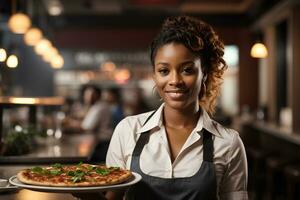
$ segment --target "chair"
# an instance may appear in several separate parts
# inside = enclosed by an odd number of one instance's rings
[[[300,198],[300,166],[299,164],[297,165],[290,165],[286,167],[285,166],[284,172],[286,180],[286,187],[287,193],[286,200],[299,200]]]

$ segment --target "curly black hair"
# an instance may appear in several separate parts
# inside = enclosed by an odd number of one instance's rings
[[[214,112],[217,98],[219,94],[221,83],[222,85],[222,77],[224,72],[227,68],[227,64],[223,58],[224,52],[224,44],[220,40],[218,36],[210,25],[198,19],[187,16],[179,16],[177,17],[170,17],[165,20],[162,26],[161,30],[151,43],[150,50],[150,58],[153,66],[158,49],[163,46],[170,43],[177,43],[182,44],[201,59],[201,64],[202,70],[206,78],[205,82],[202,85],[201,91],[199,95],[199,103],[211,116]]]

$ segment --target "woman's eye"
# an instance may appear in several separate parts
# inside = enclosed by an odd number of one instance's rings
[[[169,72],[169,70],[167,69],[160,69],[158,70],[159,74],[163,75],[167,75]]]
[[[184,68],[183,69],[183,73],[186,74],[192,74],[194,71],[193,67],[186,67]]]

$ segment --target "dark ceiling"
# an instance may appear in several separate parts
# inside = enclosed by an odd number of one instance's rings
[[[63,5],[63,13],[58,16],[50,16],[47,12],[47,2],[54,0],[17,0],[17,9],[27,13],[32,16],[34,24],[47,28],[55,29],[76,28],[112,27],[123,28],[157,27],[165,17],[172,15],[186,14],[199,17],[214,25],[223,26],[248,26],[266,11],[281,0],[57,0]],[[12,13],[13,0],[0,0],[0,21],[6,20]]]

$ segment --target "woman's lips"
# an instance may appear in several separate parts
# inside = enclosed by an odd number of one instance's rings
[[[186,93],[187,92],[181,91],[167,91],[166,94],[170,99],[175,100],[181,100],[185,97]]]

